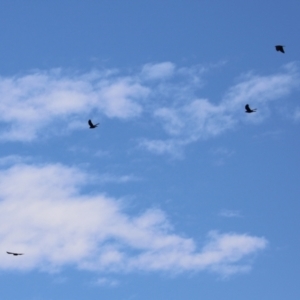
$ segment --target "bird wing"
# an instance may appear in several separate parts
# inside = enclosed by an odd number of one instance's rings
[[[91,120],[89,120],[88,123],[90,127],[93,127],[94,126]]]
[[[13,254],[15,253],[9,252],[7,250],[7,254]]]
[[[249,104],[246,104],[245,107],[246,111],[251,111],[250,106],[249,108]]]

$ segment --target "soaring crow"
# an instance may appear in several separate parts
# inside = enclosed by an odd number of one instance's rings
[[[250,104],[246,104],[245,106],[245,110],[247,110],[244,112],[249,113],[256,112],[256,109],[251,109],[249,105]]]
[[[277,51],[281,51],[279,52],[285,53],[284,48],[282,47],[285,47],[281,45],[277,45],[275,46],[276,50]]]
[[[7,252],[7,254],[10,254],[16,256],[21,255],[25,255],[22,253],[17,253],[11,252]]]
[[[95,124],[94,125],[90,119],[88,122],[88,123],[90,127],[90,129],[92,129],[96,128],[99,124],[100,123]]]

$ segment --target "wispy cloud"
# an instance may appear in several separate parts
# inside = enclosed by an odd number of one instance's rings
[[[98,278],[94,283],[93,281],[93,285],[99,286],[114,287],[118,286],[119,285],[119,281],[118,281],[114,279],[105,277],[100,277],[102,278]]]
[[[82,118],[93,113],[101,114],[108,118],[130,119],[141,115],[145,109],[150,110],[161,105],[164,101],[168,102],[170,97],[183,98],[200,84],[203,67],[199,66],[194,66],[190,68],[177,68],[172,62],[164,62],[160,63],[149,63],[134,71],[121,74],[119,70],[110,70],[94,71],[82,74],[68,72],[61,69],[56,69],[48,71],[34,71],[28,74],[9,77],[0,77],[0,112],[2,116],[1,121],[0,139],[7,140],[30,141],[34,139],[46,129],[57,123],[66,130],[77,130],[83,128]]]
[[[172,155],[172,157],[177,158],[182,158],[183,156],[183,146],[187,144],[187,142],[183,140],[174,139],[162,140],[154,140],[142,139],[144,140],[140,140],[139,145],[141,148],[145,148],[152,152],[152,153],[159,154],[165,154],[167,153]]]
[[[173,63],[169,62],[161,62],[163,63],[158,63],[154,64],[150,63],[146,64],[142,67],[142,71],[141,74],[143,78],[152,80],[157,79],[162,79],[170,77],[174,74],[175,70],[175,66]]]
[[[121,201],[101,194],[89,193],[82,194],[80,187],[88,183],[89,176],[78,169],[66,167],[60,164],[36,166],[22,164],[0,171],[0,217],[1,221],[0,234],[0,252],[11,251],[20,251],[26,254],[22,257],[18,258],[0,255],[0,269],[30,270],[35,268],[48,271],[59,269],[69,265],[88,270],[103,271],[133,272],[137,270],[148,271],[163,271],[174,272],[207,270],[227,275],[233,273],[242,272],[251,268],[251,263],[246,258],[266,248],[267,242],[266,238],[253,236],[247,234],[210,232],[207,240],[202,248],[198,249],[195,241],[191,238],[187,238],[176,234],[166,216],[161,210],[149,209],[139,215],[131,215],[125,212]]]
[[[97,113],[101,117],[129,120],[143,114],[159,124],[167,135],[166,139],[154,139],[144,138],[140,145],[149,150],[158,154],[169,153],[179,153],[184,146],[196,141],[218,135],[235,127],[239,122],[254,123],[260,122],[268,115],[271,101],[284,97],[294,90],[300,84],[299,71],[296,64],[288,64],[279,73],[267,75],[260,75],[249,73],[240,77],[238,82],[227,90],[220,98],[219,102],[200,96],[200,90],[204,85],[204,77],[205,73],[216,66],[201,66],[179,67],[171,62],[147,63],[138,69],[127,73],[116,70],[93,71],[84,74],[70,73],[59,69],[47,71],[35,71],[28,74],[9,77],[0,77],[0,109],[1,117],[0,139],[5,140],[31,141],[54,126],[59,126],[66,131],[81,130],[83,126],[83,118],[89,118],[91,114]],[[243,113],[245,103],[249,103],[254,107],[259,106],[258,112],[249,116]]]
[[[297,64],[292,63],[285,65],[281,72],[274,74],[262,76],[251,73],[244,75],[240,78],[240,82],[231,88],[230,88],[224,98],[224,103],[227,107],[236,109],[238,104],[239,105],[246,103],[250,103],[254,105],[263,105],[287,95],[294,89],[298,86],[300,78],[298,69]]]
[[[7,155],[9,156],[0,157],[0,166],[8,166],[23,163],[28,162],[32,159],[31,157],[27,157],[16,155]]]
[[[214,163],[216,166],[220,166],[225,164],[226,160],[230,158],[235,152],[232,150],[227,149],[229,148],[223,147],[219,147],[211,150],[212,154],[214,157]]]
[[[167,106],[158,108],[154,112],[154,116],[162,125],[169,138],[162,140],[152,140],[143,141],[142,145],[150,151],[159,154],[167,153],[176,154],[179,150],[177,148],[199,140],[204,139],[218,135],[233,128],[240,122],[258,123],[262,121],[268,114],[271,101],[287,96],[290,93],[299,85],[300,81],[299,72],[296,64],[287,64],[280,73],[262,76],[251,73],[245,75],[240,78],[238,83],[229,89],[221,99],[219,103],[214,103],[208,99],[204,98],[197,98],[193,95],[185,100],[184,104],[174,102]],[[259,106],[258,112],[250,116],[243,113],[245,104],[249,103],[254,107]],[[152,145],[158,145],[156,148]]]
[[[110,118],[117,118],[126,119],[138,116],[142,112],[143,108],[139,102],[142,98],[146,97],[149,92],[148,88],[143,86],[138,82],[129,77],[118,76],[111,72],[93,72],[81,75],[75,74],[65,74],[60,70],[53,70],[48,72],[37,71],[27,75],[5,78],[0,78],[0,91],[1,103],[0,101],[1,122],[8,125],[1,133],[0,138],[10,140],[17,140],[26,141],[34,139],[40,131],[55,120],[58,120],[72,125],[71,128],[78,128],[78,115],[89,114],[93,109]]]
[[[106,173],[99,176],[98,177],[99,181],[102,183],[124,183],[140,181],[142,179],[138,177],[130,174],[128,175],[117,175]]]
[[[298,122],[300,119],[300,109],[298,106],[295,110],[294,114],[293,115],[293,119]]]
[[[224,209],[220,211],[219,216],[229,218],[240,218],[242,216],[240,212],[241,211],[236,210],[232,210]]]
[[[267,139],[265,138],[272,139],[277,139],[281,137],[284,133],[284,131],[282,130],[271,130],[273,131],[268,131],[256,134],[255,136],[254,134],[254,138],[262,138]]]

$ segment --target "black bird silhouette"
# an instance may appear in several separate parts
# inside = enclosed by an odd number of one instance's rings
[[[92,129],[96,128],[99,124],[100,123],[95,124],[94,125],[90,119],[88,122],[88,123],[90,127],[90,129]]]
[[[23,253],[19,253],[9,252],[7,250],[7,254],[11,254],[15,256],[21,255],[25,255]]]
[[[250,104],[246,104],[245,106],[245,110],[247,110],[244,112],[249,113],[256,112],[257,109],[251,109],[249,105]]]
[[[284,48],[283,47],[285,46],[280,45],[276,45],[275,47],[276,51],[281,51],[279,52],[285,53]]]

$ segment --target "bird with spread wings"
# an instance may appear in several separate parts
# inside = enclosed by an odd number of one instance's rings
[[[275,47],[276,51],[278,51],[284,53],[285,53],[284,48],[284,46],[282,45],[276,45]]]
[[[88,123],[90,127],[90,129],[92,129],[96,128],[99,124],[100,123],[95,124],[94,125],[90,119],[88,122]]]
[[[256,112],[257,109],[251,109],[248,103],[247,105],[246,103],[245,108],[246,112],[245,110],[246,113],[251,113]]]
[[[23,253],[8,252],[7,250],[7,254],[10,254],[15,256],[24,255]]]

